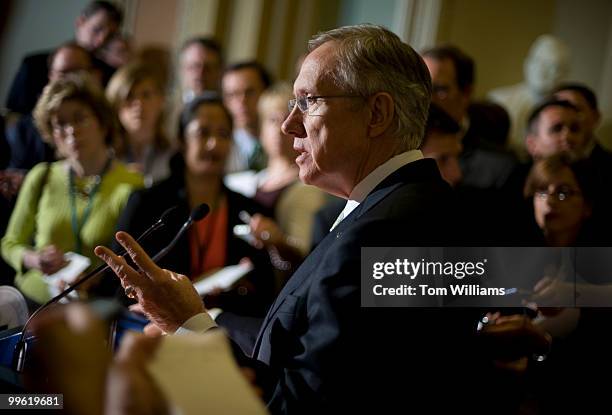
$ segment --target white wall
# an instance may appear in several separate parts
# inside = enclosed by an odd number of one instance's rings
[[[80,10],[87,4],[89,0],[19,0],[13,1],[0,44],[0,107],[4,107],[10,84],[16,72],[23,57],[27,54],[32,52],[51,49],[72,38],[74,34],[74,21]]]

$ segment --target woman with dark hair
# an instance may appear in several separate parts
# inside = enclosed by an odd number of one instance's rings
[[[178,136],[181,151],[171,161],[171,176],[150,188],[135,192],[131,197],[119,223],[118,229],[137,235],[157,220],[164,211],[173,206],[178,206],[176,226],[167,226],[165,230],[144,241],[143,245],[151,252],[157,252],[169,242],[193,208],[203,203],[210,205],[210,213],[204,220],[195,223],[187,234],[180,239],[174,249],[160,262],[161,266],[174,270],[196,280],[224,266],[237,264],[245,257],[250,258],[254,265],[254,272],[240,281],[234,289],[207,299],[207,304],[216,304],[226,310],[255,315],[264,313],[273,296],[273,280],[271,276],[269,261],[266,254],[252,247],[248,242],[233,235],[234,226],[243,223],[239,216],[241,210],[253,214],[261,211],[260,207],[251,200],[229,190],[223,184],[223,177],[226,160],[232,145],[232,122],[230,116],[217,95],[204,95],[195,99],[185,107],[180,117]]]
[[[532,201],[534,219],[542,239],[542,245],[573,248],[557,269],[548,270],[536,284],[528,300],[538,306],[537,325],[551,335],[553,340],[550,358],[533,377],[537,385],[541,409],[546,413],[574,412],[574,408],[585,411],[586,396],[593,396],[591,391],[600,377],[592,375],[598,370],[603,376],[612,363],[607,356],[611,345],[606,336],[602,336],[602,329],[609,325],[612,317],[608,308],[612,302],[612,289],[609,260],[609,248],[593,248],[599,245],[608,246],[604,243],[607,230],[597,222],[598,195],[597,176],[590,161],[573,161],[562,155],[558,155],[536,161],[532,167],[525,184],[524,196]],[[576,379],[580,379],[580,385],[575,384]]]
[[[119,216],[132,190],[142,186],[142,176],[137,173],[129,172],[123,164],[114,159],[112,148],[115,132],[115,127],[112,111],[101,91],[84,78],[70,76],[51,83],[45,89],[34,110],[34,119],[45,140],[56,148],[63,160],[52,163],[41,163],[34,167],[25,178],[2,243],[2,256],[16,271],[15,284],[33,303],[43,303],[51,297],[51,290],[45,278],[45,274],[54,274],[66,265],[65,254],[71,251],[89,258],[94,266],[99,262],[92,249],[97,245],[110,242]]]

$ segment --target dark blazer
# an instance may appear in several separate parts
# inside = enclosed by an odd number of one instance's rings
[[[13,112],[24,114],[29,114],[35,106],[39,96],[48,81],[48,62],[50,51],[46,51],[29,55],[24,58],[12,82],[7,98],[6,107]]]
[[[357,408],[361,411],[374,408],[377,413],[412,407],[426,396],[435,397],[428,405],[432,410],[452,396],[465,379],[466,371],[458,369],[464,361],[473,366],[475,361],[468,356],[476,320],[460,310],[447,310],[392,308],[360,308],[360,262],[361,248],[371,246],[442,246],[453,243],[453,196],[450,188],[441,178],[434,160],[425,159],[410,163],[392,174],[376,187],[358,207],[321,241],[289,280],[270,309],[255,340],[252,356],[268,367],[274,380],[268,403],[271,413],[350,413]],[[453,400],[453,408],[460,403]]]
[[[4,170],[7,167],[11,157],[11,150],[9,145],[6,139],[5,132],[5,123],[4,118],[0,113],[0,170]]]
[[[19,169],[29,170],[37,164],[41,162],[51,162],[56,160],[54,149],[44,141],[34,122],[32,114],[21,116],[17,123],[7,129],[7,139],[11,148],[11,155],[9,167]]]
[[[503,108],[497,104],[485,101],[471,103],[468,109],[469,127],[462,139],[463,150],[460,156],[460,163],[463,176],[462,185],[480,189],[498,189],[503,187],[510,178],[517,162],[513,155],[505,150],[510,124],[509,116]]]
[[[169,243],[190,213],[182,170],[182,160],[176,156],[173,160],[173,172],[171,177],[149,188],[134,192],[130,197],[117,226],[117,230],[124,230],[136,237],[157,221],[164,211],[173,206],[178,206],[177,211],[170,217],[170,225],[158,231],[142,242],[142,246],[150,253],[156,253]],[[273,298],[273,281],[269,257],[265,251],[257,250],[243,240],[233,235],[233,226],[244,223],[239,219],[239,212],[244,210],[251,214],[260,213],[262,208],[253,201],[223,187],[223,191],[227,199],[228,208],[227,245],[226,265],[238,264],[242,258],[249,257],[254,263],[255,269],[248,278],[254,289],[246,295],[240,295],[241,290],[235,290],[230,294],[223,294],[217,300],[224,309],[244,314],[262,316]],[[185,234],[163,260],[159,261],[160,266],[182,274],[190,274],[191,256],[188,234]]]

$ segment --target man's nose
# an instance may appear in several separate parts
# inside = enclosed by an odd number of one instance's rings
[[[304,114],[300,111],[296,105],[289,114],[282,124],[281,131],[286,135],[297,137],[301,138],[306,136],[305,127],[304,129],[303,120]]]
[[[67,137],[71,137],[74,138],[75,134],[75,127],[73,123],[65,125],[65,130],[64,130]]]
[[[559,140],[563,148],[567,148],[569,143],[572,141],[571,139],[572,134],[569,128],[563,127],[559,134]]]
[[[242,92],[241,92],[237,95],[237,99],[242,105],[246,105],[247,102],[250,96],[250,95],[248,92],[244,91]]]
[[[212,150],[216,148],[218,143],[218,141],[217,137],[213,135],[208,137],[205,142],[205,146],[207,150]]]

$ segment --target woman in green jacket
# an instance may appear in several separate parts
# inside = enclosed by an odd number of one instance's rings
[[[96,245],[110,243],[117,220],[132,190],[143,185],[141,174],[128,171],[123,164],[114,159],[112,147],[115,134],[113,113],[102,92],[86,79],[79,77],[68,77],[51,83],[45,89],[34,111],[35,122],[45,139],[54,146],[58,154],[63,160],[50,164],[42,163],[34,167],[25,178],[2,243],[2,256],[16,271],[15,284],[27,298],[35,303],[42,303],[49,299],[55,291],[46,276],[57,272],[66,265],[66,253],[73,252],[91,259],[91,267],[98,265],[92,250]]]

